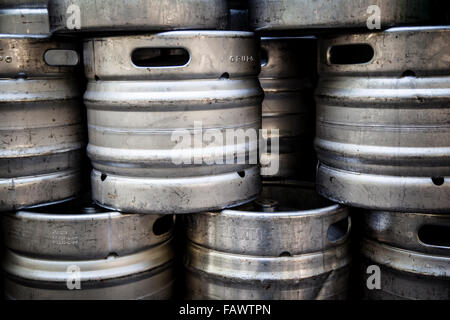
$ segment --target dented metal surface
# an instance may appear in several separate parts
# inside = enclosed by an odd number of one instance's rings
[[[3,58],[0,62],[0,111],[0,211],[14,210],[29,206],[55,202],[72,197],[78,193],[81,187],[80,164],[85,137],[82,122],[81,110],[82,112],[81,93],[76,82],[69,74],[75,70],[73,66],[66,67],[62,66],[53,67],[46,65],[44,58],[45,52],[49,52],[51,48],[70,48],[72,52],[76,47],[43,39],[8,38],[2,37],[0,41],[0,54]]]
[[[320,162],[317,180],[318,191],[324,196],[337,202],[353,206],[379,210],[419,212],[448,212],[450,204],[450,129],[448,120],[450,97],[450,29],[446,27],[395,28],[379,33],[346,35],[326,38],[321,42],[319,71],[320,81],[316,92],[317,112],[317,134],[315,144]]]
[[[118,0],[49,0],[49,9],[50,23],[52,32],[72,33],[76,32],[131,31],[155,31],[189,29],[225,29],[227,25],[228,11],[226,0],[160,0],[156,1],[150,0],[130,0],[126,1]]]
[[[23,35],[27,36],[34,35],[50,35],[49,17],[47,7],[47,0],[2,0],[0,4],[0,34],[6,34]]]
[[[269,152],[261,154],[261,175],[265,178],[290,178],[299,177],[304,178],[315,170],[315,154],[313,146],[314,129],[313,125],[314,119],[314,104],[313,89],[315,85],[316,71],[315,62],[317,55],[317,39],[311,38],[261,38],[261,44],[262,64],[259,78],[265,94],[262,106],[262,127],[267,130],[278,129],[280,134],[269,132],[266,138],[271,146],[271,139],[277,136],[279,140],[279,172],[273,175],[266,167],[273,162],[276,155]]]
[[[432,17],[432,1],[428,0],[360,0],[356,1],[340,0],[317,0],[313,1],[307,0],[250,0],[250,24],[253,29],[260,32],[269,31],[304,29],[360,28],[367,29],[367,23],[371,21],[378,11],[372,7],[376,5],[379,9],[380,28],[384,29],[393,26],[417,24],[430,22]]]
[[[114,37],[89,40],[85,43],[85,67],[89,83],[84,97],[88,112],[89,140],[88,153],[94,168],[92,175],[93,198],[100,205],[125,212],[148,213],[183,213],[222,208],[243,203],[257,196],[260,188],[259,166],[246,161],[241,164],[236,161],[237,152],[247,155],[256,151],[258,130],[261,126],[261,108],[262,92],[257,77],[259,71],[258,46],[252,33],[224,31],[180,31],[141,36]],[[152,57],[159,57],[159,49],[144,62],[151,65],[138,67],[133,62],[131,57],[137,48],[181,48],[186,48],[189,56],[182,65],[173,66],[174,60],[164,66],[153,66]],[[240,129],[255,132],[248,143],[236,141],[223,141],[225,149],[196,136],[208,129],[225,136],[227,129]],[[214,161],[217,154],[224,152],[223,163]],[[224,163],[227,158],[233,159],[231,164]]]
[[[34,300],[51,299],[65,300],[88,299],[170,299],[173,293],[174,273],[172,262],[174,254],[171,242],[173,222],[173,216],[123,214],[116,212],[110,212],[94,206],[72,202],[64,204],[7,214],[2,217],[2,223],[7,251],[2,265],[6,273],[5,282],[5,291],[8,299],[30,299]],[[69,284],[75,285],[75,280],[79,280],[80,290],[69,290]]]
[[[188,241],[185,259],[186,277],[186,296],[190,299],[252,299],[344,299],[347,293],[350,259],[349,245],[350,219],[347,209],[333,204],[317,195],[312,184],[293,182],[264,182],[261,197],[252,203],[240,207],[219,212],[207,212],[188,215],[184,217]]]
[[[386,300],[399,299],[422,300],[450,300],[450,219],[448,215],[443,215],[416,213],[372,211],[365,213],[365,239],[362,244],[361,251],[363,258],[362,271],[363,279],[361,284],[365,299]],[[368,266],[374,265],[380,267],[380,279],[379,288],[369,290],[365,281],[369,275],[366,271]]]

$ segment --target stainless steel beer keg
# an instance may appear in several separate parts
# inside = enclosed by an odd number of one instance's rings
[[[173,216],[125,214],[117,212],[110,212],[94,206],[79,207],[70,203],[62,205],[49,206],[36,209],[5,214],[2,218],[3,230],[7,250],[3,260],[5,291],[7,299],[56,299],[60,300],[91,299],[167,299],[172,296],[174,277],[172,262],[174,254],[171,243],[172,235]]]
[[[226,0],[160,0],[156,1],[150,0],[49,0],[49,6],[50,24],[52,32],[63,32],[67,33],[84,32],[143,31],[193,29],[225,29],[228,22],[228,9]]]
[[[315,154],[313,146],[314,134],[314,103],[313,90],[315,86],[316,74],[317,41],[314,37],[292,38],[280,38],[266,37],[261,40],[261,72],[259,76],[260,82],[264,90],[265,96],[262,105],[262,128],[269,130],[266,137],[269,146],[273,146],[273,137],[278,139],[279,153],[271,152],[271,148],[261,154],[261,175],[265,178],[286,178],[299,177],[303,178],[315,169]],[[278,155],[278,169],[275,173],[275,159]],[[278,133],[270,131],[277,128]]]
[[[365,214],[365,239],[362,244],[361,250],[363,258],[362,271],[362,286],[365,298],[386,300],[399,299],[426,300],[450,300],[450,217],[446,215],[415,213],[373,211]]]
[[[346,208],[333,204],[317,195],[314,189],[314,185],[296,182],[264,182],[261,198],[252,203],[228,211],[198,213],[184,216],[188,241],[185,259],[187,299],[263,299],[338,299],[345,298],[348,287],[350,257],[349,246],[350,217]]]
[[[307,0],[249,0],[250,6],[250,24],[257,32],[304,29],[325,29],[346,28],[385,29],[393,26],[417,24],[431,22],[433,2],[429,0],[360,0],[356,1],[342,0],[317,0],[313,1]]]
[[[448,116],[450,108],[450,27],[412,27],[408,28],[395,28],[379,33],[343,35],[324,39],[321,43],[319,74],[321,79],[316,93],[317,111],[317,135],[315,145],[321,163],[318,169],[317,185],[319,193],[331,200],[353,206],[379,210],[417,212],[448,212],[450,204],[450,131]]]
[[[31,35],[50,35],[49,18],[46,0],[2,0],[0,4],[0,34]]]
[[[73,44],[53,41],[46,38],[18,38],[3,36],[0,39],[0,190],[0,211],[10,211],[29,206],[60,201],[74,196],[80,189],[80,159],[84,142],[83,126],[81,122],[81,94],[76,81],[72,76],[79,61],[78,49]]]
[[[216,209],[240,204],[254,199],[260,191],[260,179],[257,155],[258,131],[261,127],[261,104],[263,93],[257,78],[260,69],[258,44],[252,33],[225,31],[181,31],[147,35],[91,39],[85,43],[85,67],[89,83],[84,97],[88,111],[89,143],[87,151],[94,168],[92,175],[93,198],[99,205],[125,212],[140,213],[185,213]]]

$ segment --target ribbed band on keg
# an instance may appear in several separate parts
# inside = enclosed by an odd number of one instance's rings
[[[49,0],[49,9],[50,23],[52,32],[74,33],[79,32],[150,31],[155,31],[189,29],[224,29],[227,25],[228,11],[226,0],[185,0],[181,1],[175,0],[130,0],[126,1],[118,0]]]
[[[450,131],[447,121],[450,87],[448,52],[447,44],[450,38],[450,27],[431,27],[392,28],[383,32],[354,34],[325,37],[320,43],[319,84],[316,91],[317,113],[317,134],[315,145],[321,164],[318,169],[318,189],[321,194],[335,201],[349,205],[377,210],[417,212],[447,212],[450,205],[449,161],[450,157]]]
[[[382,0],[361,0],[357,1],[339,0],[318,0],[314,1],[304,0],[250,0],[250,24],[253,29],[260,32],[269,31],[315,29],[358,28],[367,29],[372,17],[380,18],[380,27],[384,29],[389,27],[401,25],[412,25],[420,23],[431,23],[433,16],[433,6],[440,6],[439,1],[434,2],[429,0],[398,0],[394,1]],[[378,9],[380,14],[376,16]]]
[[[35,78],[27,80],[19,79],[0,79],[0,108],[2,115],[0,119],[0,211],[10,211],[33,205],[57,202],[74,196],[80,191],[81,183],[81,177],[80,168],[85,145],[85,135],[82,121],[80,91],[74,79],[54,78]]]
[[[257,163],[237,163],[237,152],[247,155],[257,150],[257,136],[261,127],[261,102],[263,95],[257,77],[260,69],[258,44],[252,33],[228,31],[178,31],[146,35],[99,38],[90,39],[85,42],[85,70],[89,81],[85,97],[85,103],[88,109],[89,142],[88,153],[95,169],[92,174],[93,198],[102,206],[126,212],[149,213],[185,213],[217,209],[241,204],[255,198],[260,188]],[[226,142],[222,147],[201,142],[201,147],[191,145],[180,150],[180,139],[173,136],[181,130],[194,140],[197,133],[212,130],[225,138],[228,130],[250,131],[254,133],[249,142]],[[183,158],[192,153],[201,160],[200,164]],[[223,163],[216,162],[214,158],[218,151],[223,157]],[[225,163],[225,159],[232,159],[234,163]],[[200,121],[201,130],[196,127]]]

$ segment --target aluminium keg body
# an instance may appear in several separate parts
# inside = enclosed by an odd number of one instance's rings
[[[4,236],[7,250],[3,262],[5,274],[5,287],[6,297],[10,299],[26,300],[127,299],[167,299],[172,297],[174,279],[172,237],[173,216],[126,214],[110,212],[94,206],[81,207],[68,203],[31,210],[5,214],[2,218]],[[79,289],[74,288],[78,279]]]
[[[80,162],[84,145],[84,134],[81,116],[82,107],[80,90],[73,75],[79,62],[78,48],[72,44],[64,42],[56,42],[42,37],[20,38],[4,36],[0,39],[1,56],[0,87],[0,135],[0,211],[10,211],[29,206],[56,202],[75,196],[81,188]]]
[[[278,129],[279,133],[268,132],[267,140],[269,152],[261,154],[261,175],[265,178],[291,178],[298,177],[305,178],[309,173],[315,170],[316,163],[313,145],[314,135],[314,103],[313,90],[316,78],[315,62],[317,54],[317,39],[310,37],[301,38],[262,38],[261,44],[262,52],[262,66],[259,78],[265,94],[262,106],[262,127],[267,130]],[[270,167],[276,155],[271,153],[271,137],[277,137],[279,141],[279,172],[274,175]]]
[[[226,28],[228,21],[228,10],[226,0],[157,0],[130,0],[126,1],[118,0],[49,0],[49,13],[51,30],[56,33],[101,32],[160,31],[166,30],[201,29],[213,30],[217,29],[221,30]]]
[[[261,104],[263,93],[257,78],[260,69],[258,44],[252,33],[225,31],[179,31],[139,36],[116,37],[88,40],[85,44],[85,69],[89,82],[84,98],[88,111],[89,144],[87,151],[94,168],[92,175],[93,198],[99,205],[130,213],[184,213],[218,209],[247,202],[256,197],[260,189],[260,181],[257,155],[258,135],[261,124]],[[248,134],[248,139],[231,139],[226,137],[230,132],[237,135]]]
[[[378,17],[381,29],[402,25],[412,25],[430,23],[434,17],[433,10],[439,4],[429,0],[399,0],[395,1],[383,0],[360,0],[356,1],[340,0],[331,1],[327,0],[250,0],[250,24],[253,30],[260,32],[295,30],[306,30],[310,29],[319,30],[357,28],[367,30],[368,26],[374,28],[378,25],[372,25]],[[445,18],[438,15],[439,21]]]
[[[9,34],[29,36],[32,35],[50,35],[49,17],[47,7],[47,1],[43,0],[3,0],[0,4],[0,34]]]
[[[447,212],[450,205],[450,130],[448,124],[448,116],[450,105],[450,49],[450,29],[446,27],[415,27],[411,28],[393,28],[381,33],[345,35],[325,39],[321,42],[319,71],[320,79],[316,93],[317,113],[317,132],[315,145],[320,163],[317,174],[317,185],[319,193],[334,201],[352,206],[377,210],[419,212]]]
[[[350,219],[346,208],[333,204],[315,194],[314,185],[295,182],[264,182],[261,198],[250,204],[230,210],[192,214],[184,216],[188,241],[185,259],[187,299],[247,299],[252,300],[293,299],[342,299],[346,297],[348,288],[350,257],[348,234],[350,229]]]
[[[361,252],[363,259],[362,268],[363,280],[361,284],[363,289],[363,294],[366,299],[385,300],[407,299],[412,300],[450,300],[450,218],[446,215],[427,214],[419,213],[391,212],[372,211],[365,213],[365,237],[361,246]],[[367,267],[375,265],[380,268],[380,288],[369,290],[366,284],[368,280],[372,286],[375,281],[367,278],[374,273],[367,273]]]

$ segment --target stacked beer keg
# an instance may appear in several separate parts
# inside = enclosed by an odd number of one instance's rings
[[[316,93],[317,110],[315,147],[319,161],[317,172],[317,189],[320,194],[335,202],[361,209],[355,215],[364,214],[364,238],[361,249],[363,263],[361,284],[366,298],[383,299],[449,299],[449,276],[450,268],[448,215],[450,208],[450,148],[449,113],[450,101],[449,64],[450,27],[438,25],[448,17],[439,17],[439,3],[432,1],[287,1],[251,1],[251,22],[257,31],[264,32],[315,30],[319,35],[319,81]]]
[[[449,213],[450,207],[449,61],[450,27],[440,26],[435,1],[419,0],[384,1],[266,0],[235,1],[219,0],[48,0],[3,1],[0,7],[0,205],[5,251],[3,262],[5,294],[8,299],[344,299],[349,297],[352,260],[351,233],[355,219],[361,218],[363,235],[360,253],[361,290],[365,298],[449,299],[450,267]]]
[[[325,199],[316,194],[314,183],[299,180],[314,180],[315,165],[313,143],[314,103],[313,94],[316,78],[316,51],[317,39],[313,37],[274,37],[261,37],[261,71],[259,79],[265,95],[262,105],[262,133],[260,137],[260,158],[263,183],[262,191],[258,199],[250,203],[220,211],[207,211],[184,216],[187,238],[187,246],[184,264],[186,269],[185,279],[186,299],[286,299],[297,300],[326,299],[345,299],[348,295],[351,256],[349,238],[351,224],[348,209]],[[232,28],[245,28],[245,24],[234,18]],[[250,1],[250,12],[254,9]]]

